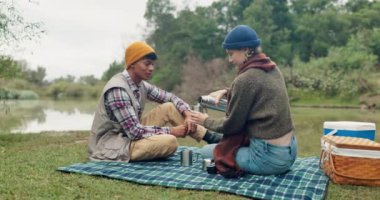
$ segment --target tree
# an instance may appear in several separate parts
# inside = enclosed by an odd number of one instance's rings
[[[95,78],[94,75],[88,75],[86,76],[82,76],[79,78],[79,82],[83,84],[91,85],[92,86],[99,82],[99,79]]]
[[[375,28],[380,28],[380,1],[353,0],[349,1],[348,1],[345,7],[347,11],[344,16],[347,20],[351,22],[350,27],[350,32],[353,33],[367,29],[369,30]]]
[[[368,45],[371,49],[374,55],[376,55],[378,59],[377,62],[379,65],[380,61],[380,28],[374,28],[374,29],[370,31],[366,38],[368,39]]]
[[[293,28],[292,19],[288,10],[287,5],[287,1],[283,0],[257,0],[252,3],[245,9],[243,14],[244,18],[244,23],[250,26],[255,29],[259,36],[262,42],[262,46],[265,52],[276,60],[276,62],[284,64],[291,64],[292,59],[294,54],[293,55],[291,32]]]
[[[148,24],[154,28],[156,29],[158,28],[162,28],[169,24],[170,20],[174,18],[173,14],[175,10],[175,6],[171,4],[170,0],[148,0],[146,8],[146,13],[145,11],[144,17],[148,20]]]
[[[74,78],[76,77],[72,75],[68,75],[65,77],[62,76],[58,78],[53,81],[55,83],[61,82],[74,83],[76,78]]]
[[[376,62],[378,58],[372,53],[373,51],[369,46],[368,33],[364,32],[359,32],[359,33],[351,37],[346,45],[341,47],[334,47],[330,48],[327,57],[313,58],[307,63],[299,62],[295,62],[295,74],[292,81],[292,84],[297,87],[307,90],[321,91],[325,94],[331,96],[335,96],[339,95],[344,96],[349,96],[356,95],[360,92],[369,92],[371,89],[367,82],[366,77],[374,71]]]
[[[207,8],[207,10],[210,14],[210,19],[211,19],[215,20],[218,25],[223,29],[224,33],[226,33],[235,26],[243,21],[244,18],[243,15],[245,9],[255,1],[253,0],[238,0],[234,1],[228,0],[219,0],[221,1],[217,1],[213,2],[211,6]]]
[[[327,56],[329,48],[332,46],[341,46],[345,45],[351,33],[349,28],[351,22],[344,17],[345,14],[341,4],[336,0],[307,0],[303,1],[291,1],[290,9],[294,17],[294,23],[295,25],[292,36],[294,46],[302,61],[307,61],[314,57],[322,57]]]
[[[31,40],[39,35],[44,32],[41,29],[41,23],[37,22],[27,22],[23,17],[15,6],[13,1],[0,1],[0,50],[4,50],[6,48],[10,46],[17,46],[17,43],[24,40]],[[11,57],[0,54],[0,78],[12,78],[20,75],[22,70],[22,66],[18,65]]]
[[[15,61],[11,58],[12,57],[0,55],[0,79],[10,79],[10,78],[19,76],[21,73],[21,66]]]
[[[44,80],[46,76],[46,69],[44,67],[40,66],[38,66],[36,70],[34,70],[26,68],[23,70],[23,74],[26,80],[31,83],[35,84],[39,86],[41,86],[45,83]]]
[[[101,78],[101,80],[105,81],[109,81],[107,80],[111,79],[111,77],[120,72],[122,72],[125,67],[124,66],[124,62],[118,62],[114,61],[114,62],[110,64],[108,69],[104,72]]]
[[[186,56],[191,53],[197,55],[202,59],[209,60],[224,55],[223,51],[220,47],[224,34],[223,30],[219,28],[219,25],[207,9],[199,7],[192,11],[188,9],[181,10],[175,16],[174,9],[169,0],[164,1],[150,0],[147,5],[145,16],[152,31],[148,37],[148,43],[154,46],[158,54],[159,59],[157,65],[157,69],[153,77],[152,82],[168,90],[172,90],[177,85],[181,83],[181,76],[182,66],[185,62]]]
[[[0,1],[0,49],[6,48],[11,45],[13,46],[19,42],[25,40],[31,40],[41,35],[45,31],[41,30],[42,24],[41,22],[27,22],[21,14],[13,1]]]

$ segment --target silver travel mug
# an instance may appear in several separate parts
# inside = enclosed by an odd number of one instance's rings
[[[181,166],[188,166],[192,165],[192,152],[193,151],[189,150],[186,149],[182,151],[181,154]]]

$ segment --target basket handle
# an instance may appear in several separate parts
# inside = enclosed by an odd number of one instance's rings
[[[326,155],[326,151],[322,150],[321,153],[319,163],[320,168],[322,169],[323,167],[324,162],[329,159]]]
[[[338,129],[335,129],[331,131],[324,136],[326,136],[335,135],[338,131]]]

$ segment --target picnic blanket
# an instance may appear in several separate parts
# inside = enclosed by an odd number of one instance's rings
[[[180,188],[200,190],[210,190],[226,192],[253,198],[266,199],[323,199],[325,195],[328,179],[319,167],[319,160],[317,157],[297,158],[291,170],[285,174],[279,175],[266,176],[250,175],[248,174],[238,179],[225,179],[220,175],[214,174],[210,174],[202,170],[202,157],[193,156],[193,165],[186,167],[180,165],[180,152],[185,149],[189,149],[196,153],[199,148],[181,146],[174,155],[164,160],[151,161],[127,163],[119,162],[92,161],[83,163],[78,163],[63,167],[59,167],[58,170],[64,172],[70,172],[109,177],[143,184]]]

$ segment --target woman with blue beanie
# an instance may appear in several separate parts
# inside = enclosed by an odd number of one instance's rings
[[[261,51],[260,44],[261,42],[254,30],[248,26],[244,25],[239,25],[232,29],[227,35],[222,45],[229,57],[229,61],[235,65],[237,70],[237,75],[229,89],[220,90],[210,94],[219,100],[222,96],[226,95],[228,100],[226,115],[223,119],[214,119],[203,113],[193,112],[191,116],[192,121],[210,130],[218,132],[223,134],[223,139],[217,144],[207,145],[201,149],[204,157],[208,157],[214,159],[218,173],[228,178],[241,176],[245,173],[268,175],[285,173],[290,169],[296,158],[297,152],[297,145],[292,122],[288,96],[284,79],[280,71],[274,62]]]

